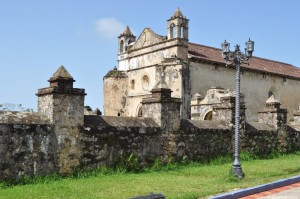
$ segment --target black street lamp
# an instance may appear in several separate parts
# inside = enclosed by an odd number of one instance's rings
[[[227,62],[232,62],[229,64],[234,64],[236,67],[236,89],[235,110],[235,145],[234,160],[232,168],[232,172],[237,178],[241,179],[243,176],[239,155],[239,143],[240,121],[240,66],[242,63],[246,63],[252,56],[252,54],[254,50],[254,41],[251,41],[249,37],[249,41],[248,41],[244,44],[246,44],[245,53],[240,52],[240,46],[238,45],[235,46],[235,49],[232,53],[230,50],[230,43],[226,42],[226,40],[221,44],[222,48],[222,55],[223,59]]]

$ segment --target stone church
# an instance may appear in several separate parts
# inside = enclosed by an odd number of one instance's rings
[[[133,35],[128,25],[125,30],[118,38],[119,45],[118,54],[118,65],[115,69],[108,72],[104,79],[104,115],[109,116],[127,116],[132,117],[143,116],[141,105],[142,99],[150,96],[152,89],[163,86],[172,89],[172,97],[181,98],[181,118],[186,119],[190,118],[200,120],[211,120],[213,116],[212,111],[212,105],[220,102],[220,97],[234,93],[235,85],[235,67],[227,64],[222,58],[221,50],[217,48],[189,42],[189,21],[178,8],[173,15],[167,21],[167,36],[162,36],[157,34],[149,28],[145,28],[141,34],[137,37]],[[296,92],[300,89],[300,69],[290,64],[280,62],[258,57],[252,57],[248,65],[245,64],[241,66],[241,90],[246,108],[246,117],[248,121],[257,121],[257,112],[264,108],[266,102],[272,95],[288,112],[288,120],[293,120],[292,115],[298,110],[298,106],[300,102],[300,92]]]
[[[19,180],[28,176],[42,176],[54,173],[68,175],[77,170],[87,170],[107,166],[118,166],[131,157],[136,158],[138,167],[152,164],[158,160],[164,163],[183,160],[202,161],[225,155],[233,154],[235,111],[235,93],[233,92],[235,72],[234,66],[227,66],[222,59],[220,49],[205,46],[188,42],[188,19],[177,9],[175,13],[168,21],[168,36],[159,36],[147,27],[137,39],[127,27],[119,37],[118,67],[108,72],[104,79],[104,117],[98,109],[94,111],[85,106],[85,89],[73,87],[75,80],[63,65],[50,77],[48,86],[38,90],[38,112],[0,111],[0,180]],[[249,65],[242,65],[242,89],[240,150],[254,154],[265,155],[275,152],[292,152],[300,150],[300,111],[298,107],[300,95],[297,91],[300,85],[300,70],[291,65],[260,58],[253,57]],[[291,118],[294,122],[287,122]]]

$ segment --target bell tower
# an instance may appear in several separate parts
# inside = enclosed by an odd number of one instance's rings
[[[129,27],[130,26],[126,26],[125,30],[124,31],[118,38],[119,54],[126,52],[130,43],[135,42],[136,37],[133,35]]]
[[[183,15],[179,8],[178,7],[172,17],[168,20],[168,39],[179,38],[183,39],[188,40],[188,24],[189,20],[185,17]]]

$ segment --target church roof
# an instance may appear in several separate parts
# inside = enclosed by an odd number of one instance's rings
[[[244,69],[257,71],[261,73],[267,73],[271,74],[280,75],[286,77],[299,79],[300,77],[300,69],[293,65],[281,62],[266,59],[257,57],[252,57],[250,60],[249,65],[245,64],[241,65],[241,68]],[[217,64],[221,64],[224,65],[227,63],[222,59],[221,49],[193,43],[189,43],[188,48],[189,57],[194,58],[194,59],[206,62],[213,62]]]
[[[133,35],[129,27],[130,26],[126,26],[126,27],[123,33],[125,35]]]
[[[119,38],[123,36],[134,36],[131,31],[128,25],[127,25],[123,33],[121,34],[120,34]]]
[[[179,8],[177,8],[173,16],[174,17],[178,17],[183,18],[184,17],[182,13]]]

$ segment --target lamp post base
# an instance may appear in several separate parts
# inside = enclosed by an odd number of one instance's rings
[[[231,172],[233,175],[239,179],[242,179],[244,176],[242,169],[240,165],[233,165],[232,167],[232,171]]]

